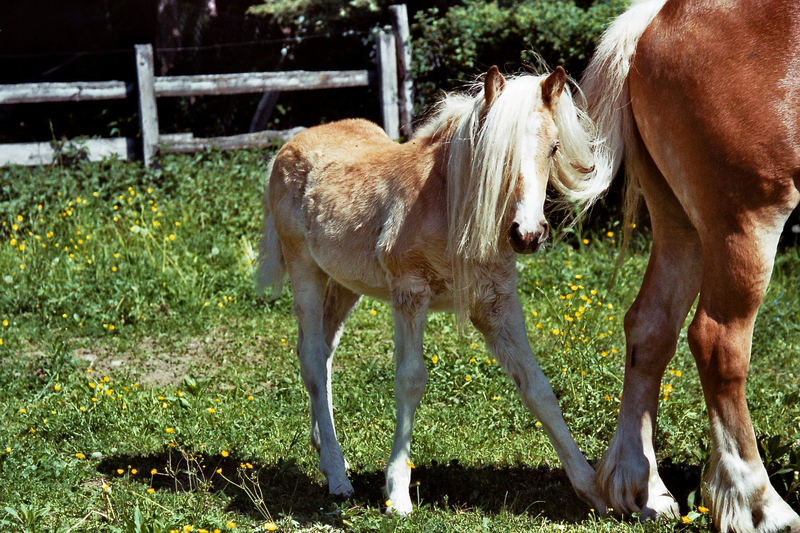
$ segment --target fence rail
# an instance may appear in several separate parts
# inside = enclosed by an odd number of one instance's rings
[[[411,92],[407,49],[408,25],[405,5],[401,9],[392,5],[394,32],[379,32],[377,42],[378,70],[374,72],[368,70],[256,72],[183,76],[154,76],[153,47],[149,44],[135,45],[137,83],[118,81],[48,83],[28,83],[0,85],[0,104],[25,104],[51,102],[72,102],[114,100],[138,96],[141,133],[141,142],[131,138],[72,140],[61,143],[0,143],[0,166],[8,164],[35,165],[51,163],[64,150],[83,149],[91,160],[99,160],[114,155],[122,159],[131,159],[140,154],[146,165],[150,165],[158,153],[182,153],[200,150],[213,146],[225,149],[268,146],[278,139],[285,141],[303,128],[280,131],[265,131],[215,138],[195,138],[191,133],[163,134],[159,132],[156,99],[162,97],[175,97],[330,89],[366,86],[378,83],[384,127],[390,137],[399,138],[401,129],[404,135],[411,136]],[[402,91],[398,86],[398,77],[403,81]]]
[[[272,91],[292,91],[326,89],[366,86],[371,82],[368,70],[354,70],[352,71],[298,71],[243,73],[187,76],[168,76],[155,78],[154,89],[157,97],[173,97],[199,95],[228,95]]]
[[[124,99],[133,94],[134,86],[121,81],[102,81],[98,82],[63,82],[41,83],[24,83],[4,85],[0,85],[0,104],[43,103],[47,102],[90,101]]]

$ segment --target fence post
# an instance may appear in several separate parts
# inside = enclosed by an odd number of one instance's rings
[[[154,71],[153,50],[151,44],[135,44],[140,116],[142,135],[143,158],[145,166],[150,166],[158,150],[159,132],[156,99],[154,85]]]
[[[410,35],[406,4],[396,4],[389,7],[392,17],[392,24],[396,47],[398,67],[399,91],[399,103],[400,131],[406,138],[410,138],[413,133],[413,83],[410,70],[411,62],[411,55],[409,39]]]
[[[378,72],[380,97],[384,128],[388,136],[393,139],[400,138],[399,126],[398,93],[395,39],[393,34],[382,30],[378,34]]]

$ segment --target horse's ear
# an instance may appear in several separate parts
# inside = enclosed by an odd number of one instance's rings
[[[557,101],[564,89],[566,81],[566,74],[564,70],[560,65],[541,83],[543,101],[546,105],[550,106]]]
[[[485,77],[484,84],[484,92],[486,107],[491,106],[505,87],[505,79],[499,71],[497,67],[493,65],[489,69]]]

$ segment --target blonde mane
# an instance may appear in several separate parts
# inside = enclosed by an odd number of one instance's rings
[[[477,82],[468,93],[446,95],[437,105],[435,115],[422,126],[414,137],[439,136],[448,148],[446,173],[447,187],[448,253],[453,267],[455,311],[461,320],[467,316],[478,274],[475,268],[490,263],[500,252],[499,246],[505,237],[503,220],[513,199],[522,163],[523,138],[531,122],[541,120],[540,114],[534,111],[542,106],[541,83],[547,75],[522,75],[508,78],[504,88],[488,110],[481,84]],[[553,119],[559,131],[560,148],[551,165],[549,183],[564,197],[561,201],[575,201],[581,203],[583,212],[606,190],[611,180],[609,161],[596,159],[595,148],[597,141],[594,126],[585,114],[574,105],[569,89],[565,89],[554,109]]]

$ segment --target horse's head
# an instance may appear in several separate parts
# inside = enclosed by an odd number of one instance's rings
[[[549,236],[550,227],[544,213],[545,199],[552,166],[559,149],[558,129],[553,115],[565,86],[566,76],[564,69],[558,66],[551,74],[541,81],[536,89],[537,94],[533,101],[524,101],[534,109],[518,109],[518,113],[529,113],[531,118],[520,123],[519,142],[515,149],[519,150],[518,159],[519,163],[508,213],[504,218],[508,225],[507,233],[510,244],[517,253],[534,253]],[[488,105],[492,104],[504,89],[506,84],[501,74],[495,69],[489,71],[485,81],[486,86],[484,92]]]
[[[475,265],[507,258],[508,248],[519,253],[534,253],[548,237],[550,229],[544,213],[544,206],[549,183],[557,194],[554,200],[566,204],[574,200],[584,201],[586,209],[608,181],[610,169],[607,159],[596,158],[593,150],[597,142],[594,126],[574,103],[570,91],[566,86],[567,75],[560,66],[547,76],[521,75],[506,79],[492,66],[485,75],[478,94],[472,97],[460,95],[446,97],[441,103],[439,115],[424,130],[431,135],[446,131],[446,166],[449,256],[454,266],[454,287],[458,294],[468,294],[474,278]]]

